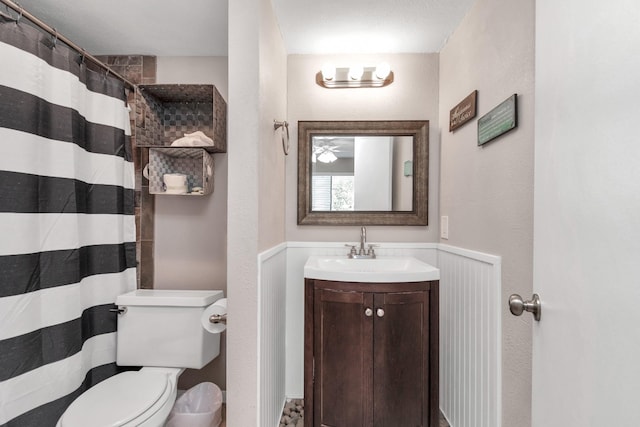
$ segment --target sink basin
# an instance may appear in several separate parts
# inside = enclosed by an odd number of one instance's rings
[[[385,283],[396,282],[409,282],[439,280],[439,270],[431,265],[412,257],[379,257],[375,259],[351,259],[344,256],[310,256],[304,267],[304,276],[307,278],[337,281]]]

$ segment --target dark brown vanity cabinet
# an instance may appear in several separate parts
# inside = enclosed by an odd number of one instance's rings
[[[306,279],[305,288],[305,427],[438,427],[438,281],[401,283],[355,283]]]

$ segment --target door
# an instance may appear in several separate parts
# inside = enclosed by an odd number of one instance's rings
[[[541,296],[542,318],[533,327],[533,398],[532,423],[534,427],[640,426],[640,308],[640,130],[638,126],[640,113],[640,2],[633,0],[606,2],[591,0],[537,0],[536,5],[536,136],[534,226],[534,291]]]
[[[354,143],[354,211],[392,211],[392,188],[393,152],[392,137],[375,136],[377,137],[356,137]]]
[[[351,426],[355,427],[372,426],[372,413],[371,404],[372,354],[373,315],[371,311],[365,313],[365,309],[373,307],[373,297],[372,293],[352,292],[345,292],[323,289],[315,289],[314,327],[314,401],[313,406],[315,426],[332,427]]]

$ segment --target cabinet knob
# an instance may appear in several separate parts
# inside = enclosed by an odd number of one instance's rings
[[[378,308],[376,312],[377,316],[379,317],[383,317],[385,313],[383,309],[382,308]]]
[[[373,314],[373,310],[370,308],[366,308],[365,310],[365,314],[367,317],[371,317]]]

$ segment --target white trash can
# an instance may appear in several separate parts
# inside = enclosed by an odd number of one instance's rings
[[[209,382],[203,382],[191,388],[177,398],[173,408],[170,413],[165,427],[218,427],[221,422],[222,392],[218,386]]]

